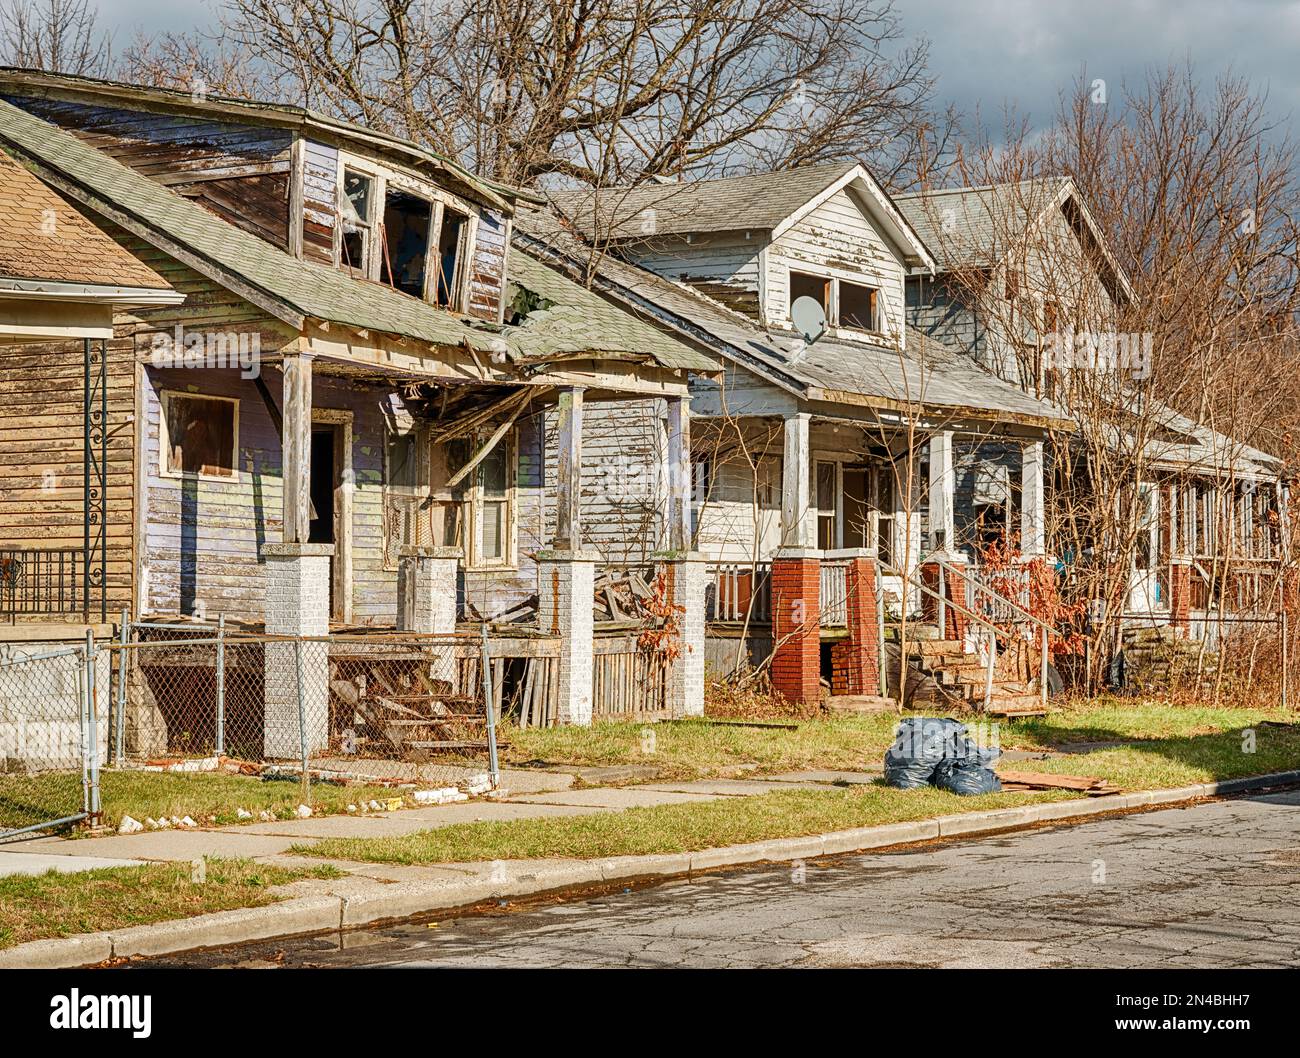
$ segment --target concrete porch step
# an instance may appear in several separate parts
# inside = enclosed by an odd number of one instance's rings
[[[936,639],[924,641],[909,641],[907,645],[907,652],[909,657],[932,658],[959,656],[965,655],[965,643],[961,640]]]

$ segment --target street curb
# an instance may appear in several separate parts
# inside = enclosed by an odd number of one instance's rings
[[[229,911],[113,931],[26,943],[0,952],[0,968],[74,968],[137,955],[163,955],[298,934],[321,933],[468,906],[490,899],[533,895],[624,879],[674,876],[751,863],[801,860],[953,837],[1019,829],[1034,825],[1300,783],[1300,769],[1261,776],[1174,788],[951,815],[931,819],[680,853],[557,862],[517,862],[502,865],[503,877],[392,883],[368,892],[337,896],[301,897],[266,906]]]

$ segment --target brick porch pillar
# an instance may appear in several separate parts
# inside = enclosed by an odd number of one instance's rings
[[[541,634],[560,637],[558,684],[557,721],[562,724],[591,725],[593,709],[594,587],[595,568],[601,557],[598,553],[553,550],[539,552],[537,556],[538,586],[538,627]]]
[[[964,573],[965,563],[949,557],[943,579],[945,599],[966,607],[966,594]],[[940,631],[943,638],[949,640],[965,640],[970,619],[951,606],[946,606],[946,627]],[[923,561],[920,570],[922,583],[937,594],[940,586],[940,571],[938,561]],[[923,617],[927,622],[938,623],[938,602],[935,597],[924,592]]]
[[[820,698],[820,552],[814,549],[783,548],[773,557],[771,579],[773,648],[772,679],[775,689],[792,701],[803,703],[817,702]]]
[[[1173,559],[1170,568],[1170,624],[1172,628],[1185,634],[1190,630],[1191,579],[1191,563],[1183,560]]]
[[[303,721],[300,725],[297,677],[297,644],[290,642],[268,642],[264,649],[264,754],[269,758],[299,758],[301,750],[300,730],[302,726],[308,753],[321,751],[328,745],[328,644],[318,641],[302,644]],[[281,543],[264,545],[265,571],[265,630],[268,635],[325,637],[329,631],[330,597],[330,562],[334,549],[330,544]]]
[[[837,695],[876,695],[880,693],[876,585],[874,556],[870,550],[854,549],[827,553],[826,558],[847,559],[846,582],[846,619],[848,638],[832,646],[832,692]]]
[[[680,651],[668,674],[668,704],[674,716],[702,716],[704,711],[705,665],[705,612],[706,590],[709,579],[707,560],[704,555],[669,553],[655,557],[663,567],[667,583],[667,599],[671,605],[683,607],[677,618],[680,631]]]

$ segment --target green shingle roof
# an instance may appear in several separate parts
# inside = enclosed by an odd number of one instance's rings
[[[39,170],[70,186],[90,208],[122,219],[182,248],[213,267],[217,273],[234,277],[283,306],[282,318],[297,327],[306,318],[421,340],[433,345],[471,348],[489,353],[500,346],[496,331],[375,282],[356,279],[332,268],[298,258],[226,222],[199,205],[172,192],[72,135],[6,102],[0,101],[0,143]],[[510,268],[519,267],[521,283],[556,304],[546,314],[502,331],[513,351],[531,360],[548,354],[588,352],[596,359],[608,356],[646,356],[666,367],[711,369],[713,365],[694,351],[536,261],[512,253]]]

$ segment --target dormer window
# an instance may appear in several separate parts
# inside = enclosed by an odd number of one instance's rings
[[[340,264],[346,270],[362,276],[369,275],[368,259],[373,221],[374,181],[371,175],[345,168],[340,205],[342,235],[340,252],[341,258]]]
[[[879,312],[879,289],[831,277],[818,276],[791,270],[789,276],[791,305],[800,297],[807,296],[817,301],[826,313],[828,326],[875,333],[880,333],[882,329]]]
[[[831,310],[831,295],[832,279],[794,271],[790,271],[790,305],[803,296],[811,297],[819,303],[827,314],[829,321]]]

